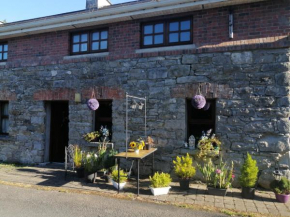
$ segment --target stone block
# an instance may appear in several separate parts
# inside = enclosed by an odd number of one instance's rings
[[[169,76],[172,77],[177,77],[188,76],[190,72],[190,66],[188,65],[173,65],[175,66],[171,66],[169,69]]]
[[[193,64],[198,63],[198,57],[195,55],[183,55],[182,58],[182,64]]]
[[[253,60],[253,57],[252,52],[242,52],[240,53],[232,53],[231,55],[231,59],[233,64],[252,64]]]
[[[233,142],[231,148],[231,150],[236,151],[256,151],[257,149],[257,145],[253,144],[244,143],[238,142]]]
[[[148,72],[148,78],[151,79],[163,79],[167,78],[168,72],[167,73],[167,68],[158,68],[154,69],[149,69]]]
[[[243,131],[245,132],[249,132],[253,133],[251,132],[262,133],[273,133],[274,131],[274,127],[272,122],[267,122],[255,121],[257,122],[253,122],[248,124],[244,126]]]
[[[31,124],[44,124],[44,118],[43,117],[39,117],[35,116],[37,117],[31,117]]]
[[[257,143],[260,151],[263,152],[264,152],[283,153],[287,151],[290,151],[289,136],[267,135],[266,135],[259,139]]]

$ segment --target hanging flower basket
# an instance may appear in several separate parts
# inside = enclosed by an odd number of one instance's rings
[[[95,97],[95,93],[93,89],[91,99],[88,100],[87,105],[90,110],[94,110],[94,111],[98,109],[99,107],[99,103],[97,99]]]
[[[195,95],[192,99],[191,103],[194,108],[198,109],[202,109],[206,104],[206,99],[201,95]]]

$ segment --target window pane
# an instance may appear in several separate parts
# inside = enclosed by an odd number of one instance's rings
[[[181,25],[180,29],[183,30],[189,30],[190,28],[190,21],[189,20],[187,21],[182,21],[180,25]]]
[[[2,115],[8,115],[8,103],[4,103],[2,104],[3,106],[2,111]]]
[[[179,29],[179,22],[174,22],[170,23],[170,31],[178,31]]]
[[[75,44],[77,45],[73,45],[73,52],[79,52],[79,44]]]
[[[190,32],[182,32],[180,36],[180,41],[190,41]]]
[[[108,36],[108,32],[106,31],[102,31],[101,34],[101,39],[107,39]]]
[[[0,45],[0,52],[3,51],[3,45]]]
[[[163,34],[161,35],[155,35],[154,38],[154,44],[162,44],[163,42]]]
[[[3,59],[6,60],[7,60],[7,55],[8,57],[7,53],[4,53],[3,55]]]
[[[4,51],[8,51],[8,45],[4,45]]]
[[[170,43],[177,42],[178,42],[178,33],[172,33],[170,34],[169,35],[169,41]]]
[[[88,37],[87,38],[87,34],[82,34],[81,37],[81,42],[86,42]]]
[[[3,59],[2,54],[1,52],[0,54],[0,60],[2,60]]]
[[[92,34],[92,40],[99,40],[99,32],[96,32]]]
[[[92,50],[99,50],[99,42],[93,42],[92,45]]]
[[[101,47],[100,45],[101,49],[107,49],[107,41],[101,41]]]
[[[5,118],[6,119],[2,119],[2,132],[0,133],[8,133],[9,120]]]
[[[154,28],[154,32],[157,33],[163,33],[163,24],[156,24]]]
[[[153,25],[148,25],[144,26],[144,34],[152,34],[153,32]]]
[[[82,43],[81,46],[81,50],[82,52],[87,51],[87,43]]]
[[[153,43],[153,37],[151,36],[145,36],[144,39],[144,45],[152,45]]]
[[[80,41],[80,36],[78,35],[74,35],[73,38],[73,42],[76,43]]]

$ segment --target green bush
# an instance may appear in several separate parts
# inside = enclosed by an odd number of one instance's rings
[[[122,170],[120,170],[120,183],[124,183],[127,179],[127,174]],[[112,173],[112,180],[116,182],[118,182],[118,170],[114,170]]]
[[[290,194],[290,182],[286,177],[282,177],[281,180],[275,180],[270,183],[270,187],[275,193],[280,194],[286,194],[284,195]]]
[[[88,152],[84,158],[84,165],[85,171],[90,173],[92,172],[96,172],[98,168],[98,158],[97,154],[96,154],[93,152]]]
[[[168,187],[172,180],[170,176],[170,174],[166,173],[160,173],[156,172],[153,176],[154,177],[149,176],[149,181],[150,179],[151,184],[150,186],[154,188],[167,187]]]
[[[76,145],[75,148],[74,157],[73,161],[74,159],[74,163],[76,168],[80,168],[82,165],[82,153],[80,148],[78,148],[80,147]]]
[[[192,159],[189,155],[188,152],[185,157],[183,155],[181,158],[178,156],[176,157],[176,161],[173,160],[174,166],[175,164],[174,169],[175,173],[179,178],[183,179],[187,179],[191,178],[195,175],[196,171],[194,166],[192,166]]]
[[[256,164],[257,164],[256,160],[253,160],[250,154],[248,153],[247,152],[247,156],[241,168],[241,175],[239,179],[240,183],[242,187],[246,187],[253,188],[255,185],[257,181],[258,175],[259,170]]]

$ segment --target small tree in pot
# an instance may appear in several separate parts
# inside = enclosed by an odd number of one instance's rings
[[[281,180],[275,180],[270,183],[270,187],[274,192],[276,196],[276,199],[280,202],[285,203],[289,200],[290,196],[290,179],[289,181],[286,177],[282,177]]]
[[[154,177],[149,176],[150,183],[151,183],[150,187],[149,187],[151,191],[154,196],[168,194],[169,190],[171,187],[169,186],[172,180],[170,176],[170,174],[166,173],[160,173],[156,172],[153,176]]]
[[[247,156],[241,168],[241,175],[239,179],[240,183],[242,187],[242,197],[248,199],[254,199],[255,195],[255,187],[257,182],[259,169],[258,169],[256,160],[253,160],[250,154],[248,153],[247,152]]]
[[[174,169],[175,174],[179,177],[180,187],[183,190],[187,190],[189,189],[189,185],[190,179],[194,176],[196,172],[195,168],[192,164],[192,159],[189,155],[188,152],[185,157],[183,155],[181,158],[178,156],[176,157],[176,161],[174,160],[173,159]]]

